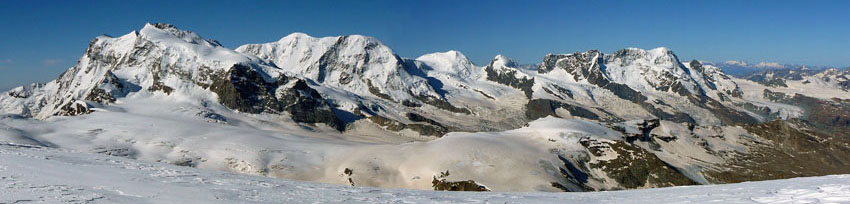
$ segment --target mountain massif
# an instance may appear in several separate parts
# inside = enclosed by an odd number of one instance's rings
[[[458,51],[427,54],[414,59],[401,57],[376,38],[357,35],[317,38],[296,32],[272,43],[243,45],[232,51],[217,42],[167,24],[146,24],[142,29],[119,37],[99,36],[92,41],[77,64],[52,81],[14,88],[0,97],[0,142],[59,148],[195,167],[226,170],[242,173],[346,185],[442,190],[507,191],[594,191],[724,183],[850,173],[850,70],[770,69],[741,78],[728,75],[720,68],[697,60],[681,61],[672,50],[627,48],[609,54],[594,50],[564,54],[547,54],[537,67],[522,66],[501,54],[482,67],[474,64]]]

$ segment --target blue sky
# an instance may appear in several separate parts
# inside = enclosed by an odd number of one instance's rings
[[[51,80],[75,64],[93,38],[102,34],[117,36],[141,29],[145,22],[166,22],[219,41],[227,47],[234,48],[247,43],[259,43],[275,41],[293,32],[302,32],[315,36],[332,36],[354,34],[374,36],[390,46],[402,57],[414,58],[423,54],[453,50],[461,51],[477,64],[485,64],[497,54],[503,54],[523,63],[538,63],[546,53],[569,53],[594,49],[610,52],[626,47],[653,48],[662,46],[671,48],[683,60],[696,59],[714,61],[739,60],[837,66],[850,66],[850,1],[563,1],[268,1],[16,1],[0,1],[0,89],[4,90],[20,85]]]

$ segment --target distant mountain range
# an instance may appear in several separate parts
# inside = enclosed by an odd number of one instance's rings
[[[768,70],[780,69],[801,70],[806,70],[821,71],[832,68],[836,68],[837,67],[825,66],[811,65],[789,64],[784,64],[773,62],[769,62],[749,63],[745,61],[736,61],[732,61],[718,62],[707,62],[703,61],[703,63],[719,67],[726,73],[733,76],[740,77],[744,77],[751,74]],[[850,68],[848,67],[844,69]]]
[[[147,24],[141,29],[119,37],[97,36],[77,63],[54,81],[13,88],[0,98],[0,142],[63,148],[178,165],[227,170],[241,173],[349,185],[444,190],[532,191],[594,191],[737,182],[844,173],[850,173],[850,85],[850,71],[835,69],[787,69],[787,65],[767,64],[683,62],[667,47],[651,49],[627,48],[609,54],[594,50],[564,54],[549,54],[536,66],[521,65],[500,54],[483,67],[474,64],[458,50],[428,54],[413,59],[401,57],[376,38],[357,35],[318,38],[296,32],[275,42],[244,45],[232,51],[217,42],[169,24]],[[746,74],[754,67],[763,71]]]

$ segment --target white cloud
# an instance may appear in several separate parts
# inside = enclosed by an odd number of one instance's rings
[[[759,64],[755,65],[755,67],[762,68],[784,68],[784,65],[774,62],[760,62]]]
[[[729,61],[725,61],[724,63],[729,65],[733,65],[745,67],[766,68],[784,68],[786,67],[782,64],[775,62],[761,62],[757,64],[749,64],[748,62],[741,60],[742,61],[730,60]]]
[[[734,65],[742,66],[746,66],[748,65],[747,62],[743,61],[737,61],[732,60],[724,62],[727,64]]]
[[[61,59],[45,59],[43,62],[44,65],[47,66],[54,66],[64,61]]]

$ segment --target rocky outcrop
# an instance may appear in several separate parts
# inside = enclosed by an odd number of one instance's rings
[[[534,99],[529,101],[526,105],[526,116],[529,120],[533,120],[541,118],[548,116],[554,116],[563,117],[565,116],[560,116],[555,112],[559,109],[563,109],[569,112],[570,116],[596,120],[601,118],[595,113],[587,109],[581,107],[568,104],[552,100],[546,99]]]
[[[446,177],[450,175],[449,171],[441,172],[441,175],[439,177],[435,176],[433,178],[432,183],[434,190],[441,191],[491,191],[487,187],[479,184],[472,180],[460,181],[447,181]]]
[[[265,112],[276,113],[285,112],[289,113],[294,121],[308,123],[324,123],[341,131],[345,126],[335,115],[329,104],[321,97],[317,91],[309,87],[304,80],[286,77],[282,77],[271,82],[267,82],[261,74],[249,65],[236,64],[226,72],[213,76],[213,81],[209,88],[212,92],[216,93],[221,104],[231,109],[249,113],[261,113]]]
[[[441,124],[429,119],[422,117],[417,114],[409,114],[408,117],[411,121],[420,123],[404,123],[384,117],[379,115],[375,115],[368,117],[369,120],[378,125],[388,130],[396,132],[401,131],[407,129],[421,134],[419,135],[440,137],[448,133],[448,129]]]
[[[764,89],[763,94],[766,99],[776,102],[794,105],[802,108],[806,110],[804,116],[807,120],[829,126],[850,127],[850,100],[846,100],[835,98],[831,100],[824,100],[803,95],[804,94],[795,94],[794,96],[790,96],[784,93],[771,91],[767,89]]]
[[[605,182],[613,182],[626,189],[657,187],[691,185],[698,184],[680,172],[674,167],[662,161],[652,153],[636,145],[622,141],[604,140],[589,138],[583,138],[579,143],[587,149],[591,155],[591,159],[582,167],[588,170],[604,172],[605,176],[603,176],[614,180]],[[614,189],[596,189],[599,190],[616,190]]]
[[[527,98],[531,99],[533,91],[532,87],[534,84],[534,79],[526,76],[522,76],[515,67],[517,66],[515,62],[511,61],[500,55],[490,62],[484,69],[486,73],[486,79],[498,83],[512,87],[521,90],[525,94]]]
[[[834,127],[813,123],[798,119],[790,120],[775,120],[764,123],[744,126],[750,133],[766,140],[752,145],[749,152],[733,158],[724,166],[722,171],[707,171],[706,177],[713,182],[722,183],[729,183],[790,178],[808,176],[819,176],[833,174],[845,174],[850,173],[850,145],[850,138],[846,137],[850,132],[846,127]]]

